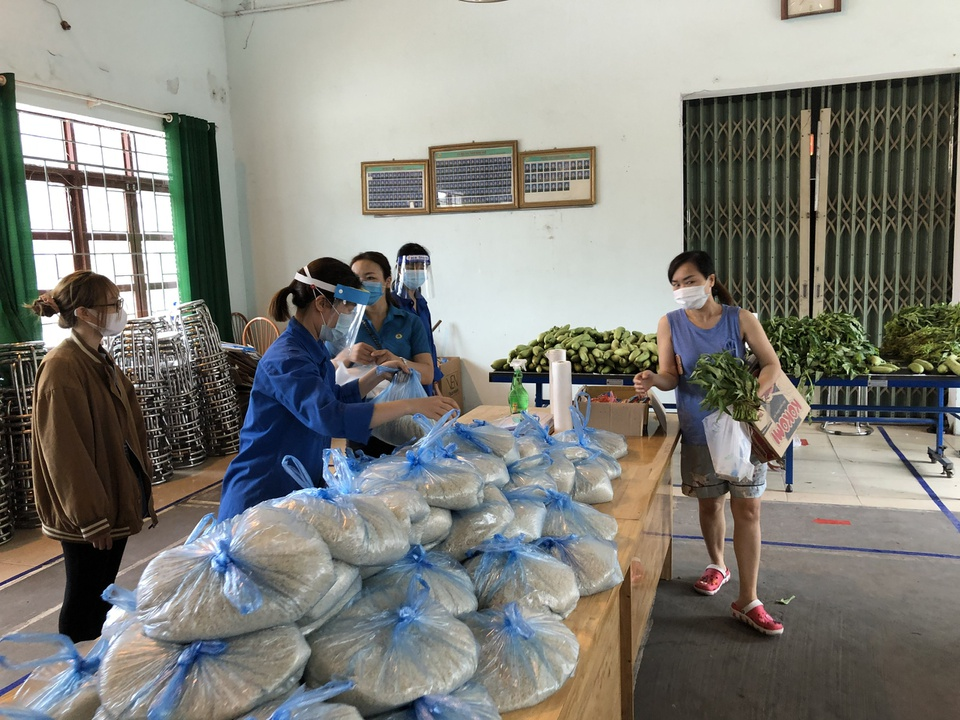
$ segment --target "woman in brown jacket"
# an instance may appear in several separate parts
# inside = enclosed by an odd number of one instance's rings
[[[127,321],[117,286],[107,278],[90,271],[79,271],[62,278],[53,291],[38,298],[31,306],[36,314],[48,317],[59,313],[59,326],[72,329],[72,334],[45,356],[36,378],[32,419],[32,455],[35,498],[44,534],[62,543],[66,577],[64,600],[59,619],[59,631],[77,642],[99,637],[109,605],[100,598],[102,591],[116,579],[128,535],[139,532],[146,516],[156,525],[150,482],[151,473],[143,418],[132,385],[101,346],[102,337],[119,334]]]

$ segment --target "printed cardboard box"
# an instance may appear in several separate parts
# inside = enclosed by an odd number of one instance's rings
[[[648,420],[649,402],[626,402],[635,396],[635,392],[632,386],[583,386],[579,390],[588,394],[592,399],[611,391],[621,402],[613,403],[591,402],[590,407],[589,427],[612,431],[628,437],[645,435]],[[580,411],[585,416],[587,411],[587,400],[581,397],[576,400]]]
[[[782,459],[810,410],[809,406],[802,395],[785,374],[781,371],[776,377],[772,388],[761,397],[763,404],[760,409],[758,420],[751,425],[751,436],[753,451],[757,458],[764,462],[776,459]]]
[[[440,383],[441,394],[454,400],[462,410],[464,409],[463,402],[463,396],[461,380],[461,363],[459,357],[439,357],[438,360],[443,377]]]

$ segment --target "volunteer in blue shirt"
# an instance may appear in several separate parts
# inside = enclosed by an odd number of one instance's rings
[[[677,391],[677,414],[682,434],[681,457],[682,493],[698,499],[700,524],[710,562],[703,574],[694,584],[694,590],[704,595],[714,596],[732,577],[724,561],[725,527],[725,496],[729,492],[731,512],[734,520],[733,543],[739,578],[738,598],[731,606],[733,616],[761,633],[774,636],[783,633],[783,625],[769,614],[757,596],[761,546],[760,514],[761,498],[766,486],[766,465],[755,461],[752,476],[742,480],[728,480],[717,476],[707,444],[703,420],[711,411],[700,407],[706,391],[689,381],[701,355],[727,351],[741,358],[745,357],[745,341],[760,362],[759,389],[761,395],[771,388],[781,365],[760,323],[752,313],[735,305],[730,294],[717,279],[711,257],[703,251],[689,251],[676,256],[669,265],[668,274],[679,308],[660,318],[657,330],[659,365],[657,373],[647,370],[634,376],[634,387],[642,397],[653,388]]]
[[[433,297],[433,283],[431,259],[428,252],[423,246],[416,243],[407,243],[400,248],[397,254],[396,272],[391,293],[398,306],[418,316],[423,324],[428,339],[434,372],[432,380],[429,384],[428,394],[440,394],[439,385],[443,375],[438,363],[438,357],[433,334],[433,324],[426,298]]]
[[[332,258],[319,258],[297,272],[292,282],[273,296],[269,311],[276,321],[290,320],[285,330],[260,359],[254,380],[248,410],[240,436],[240,450],[227,469],[223,484],[218,519],[225,520],[262,501],[283,496],[300,488],[281,468],[281,460],[287,453],[298,458],[317,483],[322,482],[323,453],[335,436],[366,443],[372,427],[409,414],[421,413],[435,420],[457,405],[449,399],[432,397],[372,405],[362,399],[383,377],[374,369],[341,387],[335,383],[335,371],[326,343],[337,352],[353,343],[369,298],[360,280],[345,263]],[[379,364],[404,371],[401,360],[389,360]],[[288,301],[297,309],[291,318]]]

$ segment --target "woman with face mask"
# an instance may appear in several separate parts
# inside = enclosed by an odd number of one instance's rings
[[[391,291],[392,296],[398,306],[418,316],[423,324],[429,344],[433,369],[432,381],[429,385],[428,394],[440,394],[439,384],[444,376],[437,361],[438,356],[433,335],[433,324],[427,298],[432,297],[433,289],[432,263],[427,249],[418,243],[406,243],[398,250],[394,282]],[[424,382],[428,380],[429,376],[424,375]]]
[[[352,347],[369,298],[356,274],[344,262],[331,258],[319,258],[298,270],[290,284],[274,294],[269,311],[275,321],[290,321],[284,331],[259,360],[245,421],[240,434],[240,450],[228,467],[223,483],[218,519],[225,520],[262,501],[283,496],[300,488],[281,466],[282,457],[289,454],[298,458],[315,481],[321,481],[324,466],[323,452],[335,437],[366,444],[372,427],[417,412],[436,420],[457,405],[444,398],[427,398],[372,404],[362,400],[384,377],[374,368],[343,386],[337,385],[331,356]],[[407,373],[401,360],[386,360],[378,365]],[[296,310],[291,318],[290,302]]]
[[[60,327],[72,329],[71,335],[49,351],[40,364],[35,382],[32,416],[32,457],[35,499],[44,534],[62,543],[66,579],[64,599],[59,618],[59,632],[78,642],[98,637],[110,606],[99,596],[116,578],[128,536],[139,533],[146,517],[156,524],[150,481],[152,476],[143,417],[132,385],[100,343],[104,337],[119,334],[126,324],[126,315],[117,285],[105,277],[84,269],[64,277],[50,293],[43,294],[30,306],[35,313],[46,318],[58,314]]]
[[[700,355],[725,351],[744,359],[746,342],[760,363],[759,388],[761,394],[770,388],[780,368],[780,363],[760,323],[752,313],[735,306],[729,293],[717,279],[712,259],[703,251],[692,251],[679,254],[669,265],[668,276],[679,308],[660,319],[657,331],[659,366],[657,373],[647,369],[634,377],[634,388],[643,397],[653,388],[667,391],[676,389],[678,418],[681,426],[681,473],[683,494],[698,498],[700,523],[710,562],[703,574],[694,585],[695,591],[711,597],[732,577],[724,561],[725,517],[724,513],[725,495],[729,493],[734,525],[733,539],[739,579],[739,593],[731,608],[733,616],[761,633],[774,636],[783,633],[783,625],[769,615],[756,595],[761,543],[760,522],[760,501],[766,486],[766,464],[756,463],[752,478],[742,482],[723,481],[716,476],[707,446],[702,420],[711,412],[700,407],[706,391],[689,381]]]

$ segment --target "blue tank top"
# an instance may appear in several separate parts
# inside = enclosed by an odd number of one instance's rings
[[[727,351],[740,358],[745,358],[745,349],[739,319],[740,308],[723,305],[720,319],[715,326],[707,330],[698,327],[691,322],[682,308],[667,314],[674,350],[681,373],[676,393],[678,417],[684,443],[695,445],[707,445],[702,420],[714,410],[705,410],[700,406],[706,394],[703,389],[689,381],[700,355]]]

